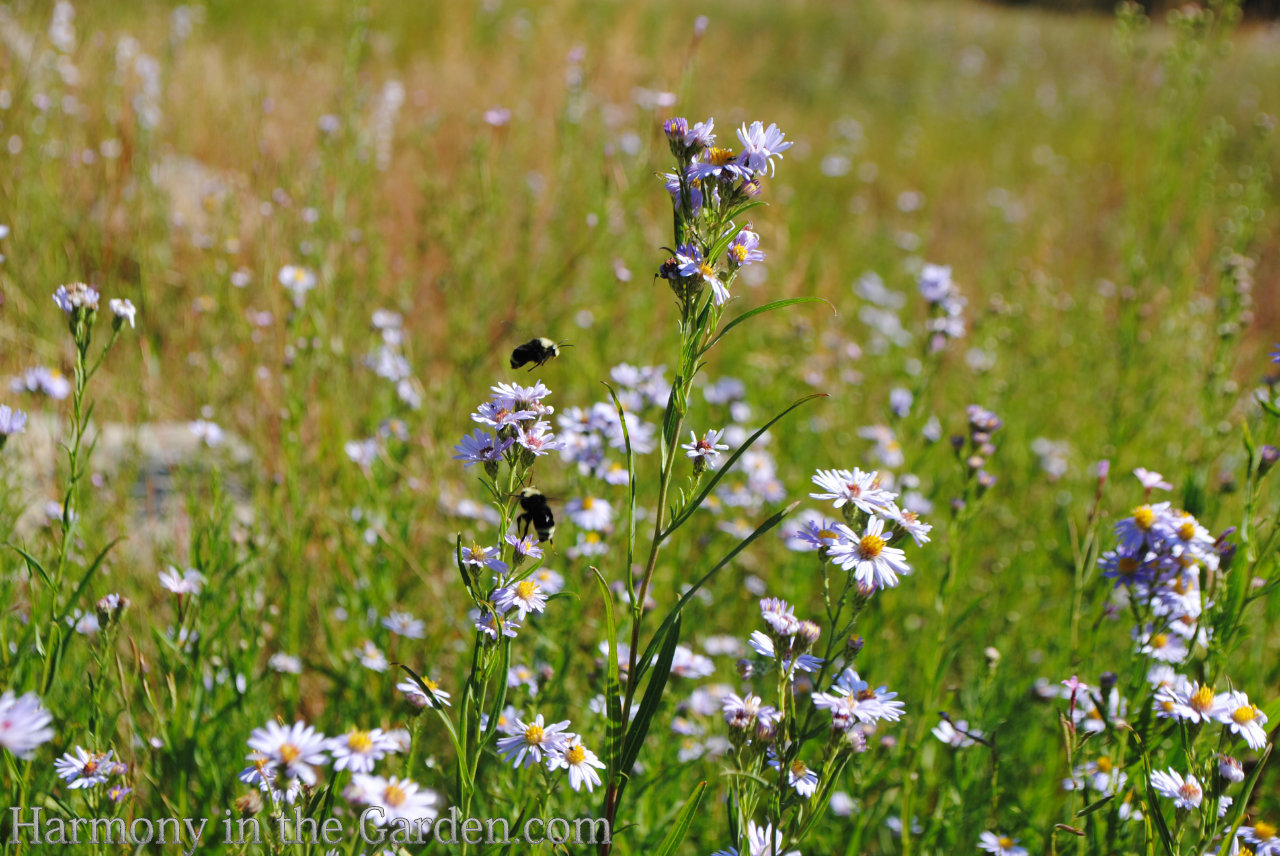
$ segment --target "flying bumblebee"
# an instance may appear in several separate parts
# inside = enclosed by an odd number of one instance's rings
[[[561,347],[572,347],[562,342],[557,343],[546,337],[539,337],[516,347],[511,354],[510,365],[511,369],[517,369],[528,363],[533,363],[529,370],[543,365],[551,359],[559,356]]]
[[[525,536],[532,527],[540,541],[553,542],[555,527],[555,520],[547,496],[538,488],[530,486],[522,489],[519,493],[519,502],[523,513],[516,517],[516,522],[521,528],[521,537]]]

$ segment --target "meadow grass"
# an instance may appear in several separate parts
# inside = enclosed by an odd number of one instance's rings
[[[746,533],[793,500],[813,510],[814,470],[864,467],[932,504],[933,543],[908,551],[914,573],[871,598],[857,619],[859,673],[898,692],[905,718],[880,724],[832,788],[851,795],[853,811],[828,811],[798,847],[807,853],[973,852],[984,830],[1015,836],[1033,852],[1127,852],[1171,846],[1149,818],[1161,807],[1180,853],[1193,853],[1198,827],[1154,792],[1127,730],[1111,726],[1095,738],[1059,720],[1076,703],[1044,690],[1075,674],[1095,690],[1109,670],[1136,707],[1147,666],[1095,562],[1144,495],[1131,470],[1158,469],[1173,485],[1164,497],[1237,545],[1235,594],[1218,598],[1242,621],[1190,661],[1188,676],[1241,690],[1277,718],[1276,494],[1259,452],[1278,432],[1254,396],[1275,397],[1270,345],[1279,337],[1274,118],[1280,111],[1280,35],[1185,11],[1159,22],[943,2],[735,4],[273,4],[226,2],[180,11],[148,2],[77,5],[73,43],[57,44],[43,2],[0,7],[0,159],[1,376],[43,365],[73,377],[78,349],[50,295],[59,284],[86,281],[103,295],[90,360],[108,336],[110,297],[138,307],[88,389],[87,442],[104,426],[212,421],[230,436],[156,472],[147,451],[104,443],[69,460],[36,442],[50,423],[74,446],[72,402],[5,390],[0,400],[33,418],[2,450],[0,691],[37,692],[57,734],[27,762],[8,752],[2,779],[12,804],[74,814],[221,818],[254,790],[238,780],[254,728],[302,720],[333,736],[352,728],[409,728],[414,743],[388,767],[480,815],[599,815],[602,796],[560,789],[548,806],[539,770],[511,770],[488,750],[473,788],[457,778],[457,749],[440,720],[405,703],[401,662],[462,701],[476,635],[455,560],[459,546],[499,540],[460,500],[489,501],[475,471],[451,459],[492,383],[545,381],[557,411],[606,402],[618,363],[678,370],[680,306],[656,271],[675,249],[671,204],[658,176],[672,168],[663,119],[714,117],[722,145],[744,121],[776,122],[793,142],[747,215],[768,257],[739,276],[724,320],[775,299],[823,298],[751,319],[709,354],[680,435],[736,425],[748,435],[800,397],[823,392],[772,428],[765,447],[784,495],[737,509],[719,493],[655,562],[647,630]],[[608,689],[607,612],[591,564],[613,585],[618,640],[629,642],[625,492],[551,455],[536,468],[560,524],[546,559],[569,591],[520,632],[511,657],[539,681],[508,692],[519,712],[567,720],[603,758],[610,715],[588,709]],[[690,693],[707,682],[743,693],[734,653],[718,653],[709,679],[672,676],[616,823],[617,852],[656,852],[698,782],[710,783],[678,853],[735,847],[750,777],[722,774],[723,719],[690,711]],[[743,551],[681,611],[682,643],[702,654],[761,627],[759,597],[785,597],[801,619],[823,614],[824,573],[770,532]],[[932,353],[918,281],[924,262],[947,265],[964,300],[965,334]],[[55,779],[52,760],[79,745],[125,760],[123,802]],[[1093,812],[1061,782],[1098,755],[1124,759],[1129,783]],[[985,489],[947,438],[968,435],[971,403],[999,414]],[[1208,732],[1153,730],[1152,767],[1209,764]],[[607,499],[616,513],[598,557],[565,509],[584,495]],[[636,456],[641,567],[657,503],[658,453]],[[1238,819],[1248,826],[1280,816],[1276,773],[1264,766]],[[512,347],[540,335],[573,345],[531,374],[507,368]],[[110,591],[130,600],[122,617],[85,636],[71,626]],[[327,769],[306,803],[318,816],[345,810],[343,775]],[[989,741],[956,749],[930,736],[942,710]],[[178,598],[156,578],[170,566],[202,573],[203,590]],[[296,301],[278,279],[287,264],[314,271],[315,287]],[[381,622],[396,610],[425,621],[424,639],[392,633]],[[712,404],[701,387],[739,377],[746,393]],[[46,517],[84,461],[74,511]],[[379,308],[403,316],[399,335],[370,325]],[[890,407],[895,388],[914,394],[905,413]],[[661,425],[664,399],[636,412]],[[1122,819],[1120,807],[1142,807],[1148,821]],[[1098,461],[1112,464],[1099,498]]]

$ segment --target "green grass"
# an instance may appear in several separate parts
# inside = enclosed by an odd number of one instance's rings
[[[1158,469],[1176,485],[1171,497],[1216,533],[1240,525],[1250,491],[1242,432],[1275,444],[1277,426],[1250,402],[1276,376],[1266,354],[1277,337],[1276,143],[1264,127],[1280,112],[1275,32],[1252,24],[1225,34],[1184,18],[1121,26],[1114,19],[964,3],[611,3],[269,4],[211,2],[185,43],[170,42],[168,6],[151,3],[81,4],[76,13],[78,83],[64,83],[51,59],[45,3],[11,6],[0,80],[12,103],[0,112],[0,254],[0,377],[43,363],[71,374],[76,354],[50,292],[79,279],[140,308],[90,389],[95,424],[212,419],[246,445],[249,464],[213,452],[174,468],[175,513],[149,522],[131,458],[84,483],[63,584],[50,589],[12,549],[0,555],[0,690],[37,691],[54,716],[55,740],[0,775],[13,804],[95,809],[52,777],[52,759],[78,745],[114,749],[132,765],[125,816],[221,816],[248,789],[237,781],[250,732],[275,717],[336,734],[351,726],[414,727],[414,754],[388,763],[455,802],[454,750],[438,719],[414,717],[393,688],[403,675],[365,670],[351,654],[367,639],[459,698],[471,659],[470,604],[453,566],[455,538],[495,542],[494,528],[448,513],[443,497],[486,499],[475,475],[450,457],[493,382],[543,378],[559,411],[604,400],[611,365],[678,365],[678,307],[656,272],[672,243],[670,206],[656,175],[671,168],[661,119],[713,115],[722,142],[744,121],[777,122],[794,141],[750,218],[768,256],[759,285],[738,284],[726,318],[776,298],[824,297],[750,321],[711,354],[703,376],[742,378],[753,429],[803,395],[826,392],[773,429],[770,445],[788,501],[806,500],[815,468],[882,468],[860,427],[892,425],[919,491],[933,502],[934,543],[908,552],[916,573],[871,600],[855,630],[866,639],[858,670],[901,694],[907,718],[883,727],[839,782],[861,809],[819,822],[803,853],[972,853],[982,830],[1002,830],[1047,853],[1055,823],[1087,828],[1084,839],[1058,832],[1058,852],[1134,852],[1145,832],[1107,810],[1076,819],[1056,702],[1034,698],[1035,680],[1134,674],[1129,617],[1106,613],[1110,581],[1076,573],[1101,458],[1112,462],[1094,549],[1111,549],[1110,527],[1142,499],[1132,468]],[[513,661],[554,667],[530,710],[569,720],[601,752],[607,720],[586,708],[602,690],[603,599],[562,510],[552,566],[574,592],[518,638]],[[698,782],[710,783],[681,852],[706,853],[730,845],[725,778],[717,761],[679,762],[669,720],[699,681],[673,677],[626,795],[618,853],[653,852]],[[824,608],[817,563],[767,536],[740,554],[683,613],[684,643],[761,628],[751,577],[810,617]],[[35,440],[18,435],[1,452],[0,534],[44,563],[64,549],[62,528],[18,526],[21,510],[63,497],[67,460],[39,460],[45,478],[19,477]],[[1243,633],[1196,667],[1270,705],[1279,680],[1276,597],[1250,603]],[[711,512],[699,512],[656,564],[650,633],[682,590],[735,545]],[[965,299],[968,333],[936,357],[926,354],[913,263],[948,264]],[[949,445],[973,402],[1000,414],[993,487],[977,504]],[[368,320],[379,307],[404,313],[405,351],[424,406],[412,411],[363,362],[379,341]],[[516,775],[494,762],[483,768],[473,812],[515,817],[541,790],[535,770]],[[138,80],[117,77],[117,41],[127,34],[160,63],[159,125],[143,128],[133,105]],[[854,285],[868,271],[903,296],[907,346],[884,346]],[[133,602],[118,633],[90,641],[52,620],[115,590]],[[592,491],[622,508],[624,489],[586,479],[552,456],[536,478],[557,504]],[[573,344],[532,376],[507,370],[510,348],[540,334]],[[941,709],[995,737],[996,748],[950,749],[928,735]],[[408,427],[366,474],[343,451],[393,417]],[[155,581],[168,565],[200,568],[209,588],[180,607]],[[316,269],[320,284],[296,313],[275,274],[289,262]],[[373,117],[390,80],[405,90],[381,166]],[[193,161],[221,182],[216,196],[195,181],[179,205],[162,175]],[[1086,743],[1084,756],[1127,751],[1130,789],[1144,778],[1131,741],[1118,732]],[[394,639],[374,620],[398,608],[427,621],[426,640]],[[1050,482],[1031,447],[1040,436],[1068,443],[1066,475]],[[1277,525],[1274,483],[1262,480],[1254,509],[1255,549]],[[1280,813],[1276,773],[1263,770],[1245,823]],[[627,577],[623,525],[595,563],[609,583]],[[0,401],[70,423],[70,407],[4,389]],[[688,428],[723,427],[732,416],[694,393]],[[658,454],[637,457],[641,506],[654,511]],[[559,790],[551,808],[566,816],[599,812],[601,799]],[[905,845],[884,824],[908,803],[924,831]],[[1242,298],[1225,265],[1234,254],[1253,260],[1251,292]],[[1161,733],[1154,766],[1187,769],[1173,735]],[[266,664],[279,651],[303,658],[301,675],[280,675]],[[909,416],[890,414],[891,388],[916,391]],[[674,108],[637,105],[638,89],[678,95]],[[77,593],[81,573],[115,537],[124,537]],[[740,689],[732,657],[719,656],[715,679]],[[18,31],[34,35],[38,57],[26,62],[14,46]],[[971,513],[949,526],[951,499],[969,491]],[[510,108],[507,127],[485,125],[485,109]],[[187,649],[169,638],[178,623],[200,639]],[[1262,552],[1255,573],[1274,580],[1274,554]],[[920,437],[930,415],[943,426],[938,444]],[[710,17],[705,38],[693,39],[694,15]],[[101,157],[102,141],[119,140],[119,158]],[[338,117],[336,133],[317,130],[323,114]]]

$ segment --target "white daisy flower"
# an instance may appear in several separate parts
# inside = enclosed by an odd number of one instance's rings
[[[929,524],[923,522],[915,512],[893,505],[883,515],[897,527],[910,536],[917,546],[922,546],[930,541],[929,533],[933,527]]]
[[[1154,541],[1164,527],[1170,513],[1170,502],[1165,502],[1152,505],[1146,504],[1134,508],[1130,516],[1115,523],[1115,532],[1118,542],[1118,550],[1122,553],[1132,555],[1138,553],[1145,547],[1154,545]]]
[[[788,767],[788,785],[796,790],[799,795],[807,799],[812,797],[816,792],[819,780],[816,772],[807,767],[805,763],[799,759],[795,759]],[[774,769],[779,769],[780,764],[776,757],[771,757],[768,762],[769,766]]]
[[[1160,715],[1196,723],[1207,722],[1213,719],[1222,720],[1223,715],[1230,716],[1227,706],[1231,699],[1216,696],[1211,686],[1194,683],[1185,689],[1178,689],[1171,687],[1162,687],[1155,694],[1155,704]]]
[[[249,760],[264,759],[273,768],[278,765],[286,779],[296,779],[309,786],[314,786],[318,779],[317,767],[326,762],[325,749],[326,737],[313,727],[299,721],[287,728],[273,721],[262,728],[255,729],[247,742],[254,753],[249,756]]]
[[[709,468],[714,469],[721,452],[728,450],[729,446],[719,442],[724,430],[709,430],[700,438],[691,430],[691,443],[682,444],[681,448],[686,451],[686,456],[696,462],[701,461]]]
[[[947,719],[943,719],[930,731],[934,736],[945,744],[957,748],[966,748],[976,744],[974,737],[984,737],[983,731],[969,728],[967,720],[957,720],[953,723]]]
[[[1135,628],[1134,633],[1140,647],[1140,652],[1149,656],[1156,660],[1169,663],[1181,663],[1186,659],[1190,652],[1186,639],[1176,633],[1168,632],[1156,632],[1148,625],[1148,630],[1142,634]]]
[[[540,613],[544,611],[547,603],[546,595],[542,591],[540,584],[533,579],[525,579],[513,585],[498,589],[493,596],[495,605],[505,613],[515,610],[517,614],[517,619],[523,621],[528,613]]]
[[[389,669],[390,665],[385,655],[372,641],[366,640],[361,646],[352,653],[360,662],[362,666],[376,672],[383,672]]]
[[[754,729],[758,722],[768,725],[777,721],[781,715],[776,709],[764,704],[761,697],[750,694],[740,697],[734,693],[729,693],[724,696],[721,705],[724,720],[733,728],[741,730]]]
[[[109,308],[115,317],[121,320],[122,324],[126,320],[132,330],[135,326],[136,312],[136,308],[129,299],[111,299],[109,302]]]
[[[548,767],[552,770],[563,768],[568,771],[571,788],[576,792],[585,786],[588,794],[601,784],[601,777],[596,771],[606,767],[591,750],[586,749],[576,735],[567,735],[562,748],[550,752],[548,756]]]
[[[833,507],[839,508],[849,502],[865,514],[872,515],[886,511],[896,498],[895,494],[881,487],[877,472],[868,473],[856,468],[852,470],[818,470],[811,480],[823,491],[810,493],[810,498],[833,501]]]
[[[564,586],[564,577],[557,571],[545,568],[540,568],[532,574],[530,578],[536,581],[541,587],[544,593],[549,596],[557,593],[563,590]]]
[[[7,690],[0,697],[0,746],[21,759],[30,760],[36,748],[54,738],[54,731],[49,727],[53,717],[43,706],[38,696],[33,692],[28,692],[19,697]]]
[[[564,510],[569,519],[580,529],[592,531],[607,531],[613,522],[613,509],[608,501],[597,497],[587,496],[579,498],[572,498],[565,505]]]
[[[472,616],[474,627],[491,642],[496,641],[501,637],[515,638],[521,623],[513,617],[494,613],[486,609],[482,611],[473,611]]]
[[[1005,835],[1001,835],[985,830],[980,836],[978,845],[980,849],[998,856],[1027,856],[1027,849],[1018,845],[1018,840]]]
[[[1267,743],[1267,732],[1264,727],[1268,721],[1268,717],[1255,705],[1250,703],[1246,694],[1237,690],[1225,694],[1222,698],[1215,718],[1228,727],[1230,731],[1244,739],[1248,746],[1255,750],[1261,750]]]
[[[779,636],[793,636],[799,629],[800,623],[791,607],[787,602],[777,598],[765,598],[760,600],[759,605],[763,619]]]
[[[389,616],[382,619],[382,625],[396,635],[411,639],[421,639],[425,637],[425,622],[405,612],[392,611]]]
[[[695,653],[685,645],[678,645],[674,653],[671,668],[672,674],[685,678],[700,678],[710,676],[714,671],[714,665],[710,658]]]
[[[178,595],[196,595],[201,592],[206,581],[205,576],[195,569],[188,569],[184,571],[180,571],[171,566],[168,570],[159,574],[160,582],[164,588]]]
[[[387,755],[399,751],[399,746],[391,737],[380,729],[368,731],[353,729],[346,734],[329,738],[325,743],[326,748],[332,756],[334,770],[350,769],[354,773],[368,773],[372,771],[376,763]]]
[[[878,589],[897,586],[899,574],[906,575],[911,573],[911,567],[906,563],[904,550],[888,546],[888,541],[883,535],[885,523],[882,518],[874,517],[868,520],[865,532],[860,536],[843,523],[836,524],[835,529],[841,538],[828,549],[832,561],[846,571],[852,571],[857,581],[865,587]]]
[[[1203,789],[1194,775],[1188,774],[1185,778],[1171,767],[1168,771],[1156,771],[1152,773],[1151,783],[1155,790],[1163,796],[1173,800],[1176,808],[1187,810],[1198,808],[1203,800]]]
[[[1275,824],[1264,821],[1258,821],[1253,827],[1241,826],[1237,834],[1252,846],[1256,856],[1278,856],[1280,852],[1280,837],[1276,837],[1280,831]]]
[[[1140,467],[1133,470],[1133,474],[1147,491],[1157,489],[1167,491],[1172,490],[1172,485],[1164,479],[1160,473],[1152,471]]]
[[[523,720],[519,719],[507,729],[508,736],[499,738],[496,745],[499,752],[516,767],[523,766],[527,767],[542,761],[545,755],[563,751],[572,735],[565,732],[571,722],[567,720],[551,724],[544,724],[542,715],[538,714],[533,720],[527,723]]]
[[[388,778],[364,774],[357,774],[352,777],[352,783],[348,796],[353,797],[352,801],[370,806],[363,815],[375,825],[380,827],[400,821],[419,822],[436,819],[439,796],[431,790],[422,788],[412,780],[393,777]]]
[[[398,683],[395,688],[402,692],[409,703],[415,707],[420,708],[429,707],[434,708],[437,702],[445,707],[451,706],[450,698],[451,694],[439,688],[438,684],[428,676],[422,676],[422,681],[430,691],[431,695],[426,694],[415,680],[408,678]]]
[[[88,752],[78,745],[74,748],[74,754],[68,752],[55,761],[55,770],[58,776],[68,782],[70,789],[91,788],[106,782],[114,770],[111,749],[104,753]]]

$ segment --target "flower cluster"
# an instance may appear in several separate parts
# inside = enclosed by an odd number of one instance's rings
[[[775,174],[775,159],[794,144],[772,123],[767,128],[758,120],[737,130],[741,152],[717,146],[713,119],[690,126],[684,118],[670,118],[663,127],[677,164],[676,171],[663,176],[678,220],[676,252],[660,267],[659,276],[668,281],[687,311],[709,287],[714,305],[719,308],[731,298],[730,288],[741,268],[765,260],[758,233],[732,225],[732,218],[751,207],[761,192],[761,178]]]
[[[368,815],[378,825],[400,817],[411,819],[434,818],[437,795],[406,779],[385,779],[373,774],[376,765],[386,757],[407,751],[410,740],[408,732],[352,728],[340,736],[328,737],[300,720],[289,727],[273,721],[252,732],[248,741],[250,764],[239,775],[240,780],[266,794],[276,806],[293,803],[318,787],[321,767],[331,763],[334,771],[351,771],[352,780],[344,795],[352,804],[377,806],[383,809],[383,817],[374,812]]]
[[[563,769],[567,772],[571,788],[575,791],[585,788],[589,793],[602,782],[596,770],[606,769],[594,752],[586,748],[577,734],[567,731],[569,720],[547,724],[540,713],[532,718],[513,718],[500,728],[505,735],[497,740],[496,747],[499,753],[516,767],[526,767],[544,763],[549,770]]]
[[[628,478],[626,468],[618,458],[625,454],[628,439],[635,455],[648,454],[656,448],[656,426],[640,416],[665,404],[670,393],[670,386],[664,376],[665,366],[634,366],[623,363],[612,367],[610,374],[623,408],[625,428],[612,401],[599,401],[587,408],[568,407],[557,417],[562,440],[561,455],[565,461],[576,464],[581,475],[602,480],[611,485],[626,485]]]
[[[809,494],[811,498],[831,501],[834,509],[842,510],[844,522],[810,520],[793,536],[810,549],[818,550],[820,556],[852,574],[861,596],[868,597],[879,589],[897,586],[900,576],[912,573],[903,549],[888,545],[908,535],[918,547],[929,542],[932,526],[922,521],[916,513],[898,506],[898,494],[884,487],[879,473],[854,470],[818,470],[811,480],[820,490]]]
[[[462,439],[456,447],[455,459],[463,461],[466,466],[480,462],[492,476],[500,462],[505,460],[513,466],[529,467],[536,458],[561,448],[562,444],[551,431],[551,424],[543,419],[555,411],[542,400],[551,393],[549,389],[539,381],[528,387],[502,382],[491,388],[492,394],[490,400],[480,405],[470,418],[489,430],[477,429]]]
[[[422,394],[419,383],[414,378],[410,364],[404,352],[404,318],[399,313],[383,309],[372,312],[371,324],[380,341],[377,347],[364,357],[364,364],[380,378],[393,384],[398,399],[412,410],[419,410],[422,405]]]
[[[944,350],[949,340],[964,337],[966,330],[963,314],[965,300],[959,294],[952,280],[950,267],[926,263],[921,270],[917,282],[920,294],[930,307],[931,315],[928,325],[930,351],[935,353]]]

